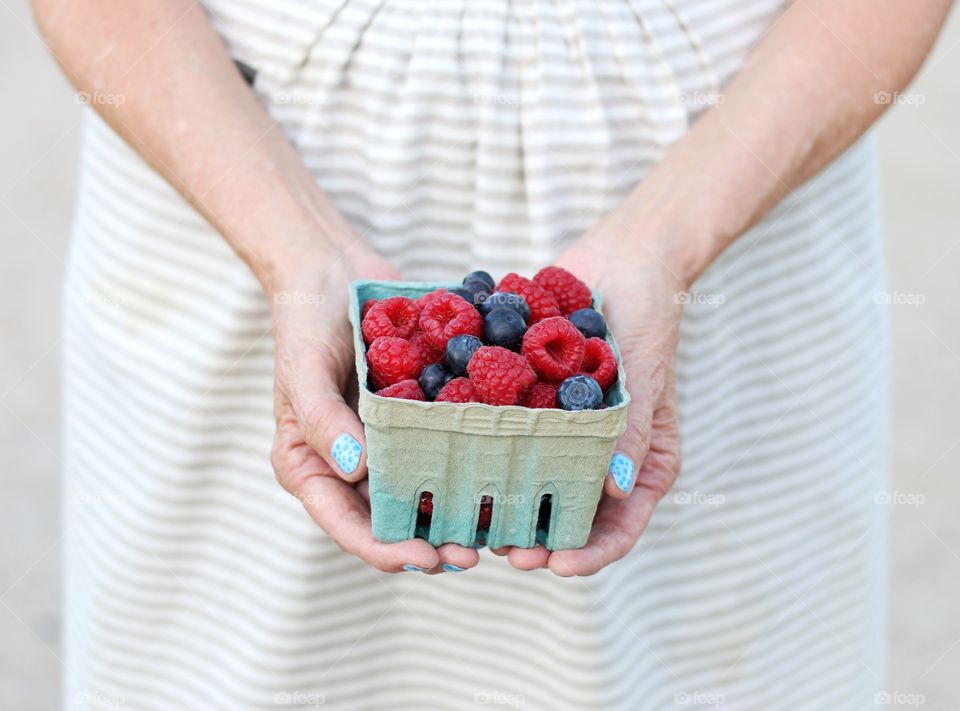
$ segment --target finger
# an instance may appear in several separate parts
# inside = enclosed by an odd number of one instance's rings
[[[507,556],[511,548],[510,546],[503,546],[498,548],[490,548],[491,552],[500,557]]]
[[[439,556],[439,566],[438,570],[442,572],[462,572],[476,566],[479,562],[479,555],[476,550],[456,544],[450,543],[441,545],[436,549]]]
[[[329,464],[300,439],[296,421],[288,414],[281,417],[275,439],[271,458],[279,483],[299,500],[312,518],[343,550],[360,558],[369,564],[385,572],[399,572],[405,570],[428,570],[436,567],[441,560],[437,552],[426,540],[418,539],[390,544],[378,542],[372,534],[368,500],[351,485],[332,475]]]
[[[353,482],[364,478],[367,474],[365,440],[362,424],[355,413],[346,404],[336,389],[328,389],[305,397],[306,402],[299,418],[305,440],[316,452],[322,456],[336,473],[346,480]]]
[[[332,471],[348,481],[357,481],[366,477],[366,452],[363,426],[356,414],[345,402],[337,385],[329,372],[318,364],[308,364],[307,370],[314,371],[304,375],[302,365],[296,378],[287,378],[292,414],[299,423],[303,437],[307,444],[325,460]],[[278,423],[281,416],[278,412]]]
[[[507,555],[511,565],[517,569],[527,571],[546,567],[551,553],[542,545],[538,545],[532,548],[521,548],[515,547],[511,548]]]
[[[634,349],[624,359],[626,372],[630,375],[627,386],[631,396],[631,401],[628,407],[626,429],[618,441],[610,462],[604,485],[604,492],[612,498],[623,499],[629,496],[636,482],[636,475],[649,451],[654,427],[653,404],[661,401],[668,379],[667,367],[655,360],[653,365],[646,359],[647,355]]]
[[[647,526],[657,504],[670,488],[678,476],[681,465],[677,417],[671,393],[667,398],[667,404],[658,409],[653,419],[653,440],[636,479],[635,487],[628,498],[620,499],[604,496],[601,500],[587,544],[579,550],[559,551],[552,553],[548,564],[551,570],[560,576],[579,575],[591,575],[630,552]]]
[[[440,558],[435,548],[422,538],[395,543],[382,543],[373,537],[369,511],[365,502],[349,484],[331,476],[314,476],[304,480],[297,495],[311,516],[342,550],[358,557],[383,572],[426,571],[438,566]]]
[[[367,502],[368,506],[370,501],[369,488],[369,480],[362,480],[354,485],[355,489],[362,498]]]
[[[555,551],[550,554],[548,564],[549,570],[561,577],[593,575],[604,567],[626,555],[632,548],[645,528],[658,500],[648,489],[637,489],[628,499],[617,499],[604,496],[599,505],[589,539],[583,548]]]

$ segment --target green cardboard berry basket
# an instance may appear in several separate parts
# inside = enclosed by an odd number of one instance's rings
[[[353,326],[359,389],[359,415],[365,427],[373,533],[380,542],[399,542],[420,535],[434,545],[452,542],[466,546],[477,545],[531,547],[541,542],[550,550],[577,548],[586,543],[616,441],[625,429],[628,398],[622,365],[617,382],[605,396],[606,409],[574,412],[472,403],[419,402],[377,396],[367,388],[367,367],[360,325],[363,302],[401,294],[413,299],[438,288],[456,289],[458,283],[359,281],[351,285],[350,320]],[[432,493],[433,512],[428,530],[418,525],[418,503],[423,492]],[[493,505],[489,530],[478,537],[477,525],[483,500]],[[620,354],[612,337],[607,337],[619,361]]]

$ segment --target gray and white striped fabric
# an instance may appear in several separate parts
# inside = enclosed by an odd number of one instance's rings
[[[65,355],[66,701],[67,708],[240,709],[319,706],[340,709],[457,709],[489,705],[544,709],[864,709],[883,686],[885,521],[874,495],[885,486],[887,326],[875,296],[884,286],[872,146],[863,142],[775,210],[701,277],[686,309],[678,368],[685,469],[633,554],[592,578],[561,580],[544,571],[521,574],[485,551],[479,568],[457,575],[380,575],[340,551],[276,485],[270,466],[272,359],[267,305],[252,276],[219,236],[93,114],[87,124],[76,227],[66,286]],[[530,273],[546,263],[635,186],[726,82],[783,9],[778,0],[209,0],[204,4],[233,56],[258,70],[253,89],[344,213],[408,278],[450,278],[474,268]]]

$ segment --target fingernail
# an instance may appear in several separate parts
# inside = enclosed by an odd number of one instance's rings
[[[402,566],[404,571],[413,572],[424,572],[428,569],[410,564],[406,564]]]
[[[354,437],[347,433],[343,433],[337,437],[332,446],[331,453],[333,459],[344,474],[351,474],[357,467],[359,463],[362,451],[361,445]]]
[[[611,459],[610,465],[608,470],[618,488],[625,493],[632,491],[634,481],[635,467],[633,460],[628,456],[620,452],[615,452]]]
[[[461,572],[465,570],[465,568],[457,566],[453,564],[447,563],[443,563],[441,567],[444,571],[449,572]]]

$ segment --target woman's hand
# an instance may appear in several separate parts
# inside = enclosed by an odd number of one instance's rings
[[[629,553],[647,526],[656,505],[676,480],[681,464],[675,385],[675,365],[681,310],[679,295],[685,288],[684,280],[675,273],[664,250],[659,250],[636,234],[629,234],[621,215],[615,211],[586,233],[555,262],[602,292],[604,315],[620,349],[631,399],[626,432],[619,440],[587,545],[581,549],[550,552],[541,547],[530,549],[513,548],[508,551],[509,561],[519,569],[546,567],[560,576],[590,575]]]
[[[680,309],[673,296],[684,290],[735,240],[767,214],[772,207],[848,148],[891,103],[876,101],[877,93],[893,94],[903,89],[921,64],[942,26],[953,0],[904,3],[879,14],[871,0],[812,0],[790,4],[723,92],[723,101],[703,114],[615,211],[580,238],[557,262],[603,292],[608,323],[620,345],[632,398],[628,428],[617,447],[636,464],[636,488],[626,499],[608,479],[588,543],[583,549],[550,553],[542,549],[510,549],[508,558],[515,566],[526,569],[547,566],[559,575],[590,574],[628,553],[648,523],[654,507],[675,480],[680,464],[674,385],[674,362]],[[617,460],[621,481],[629,476],[630,462]]]
[[[399,572],[409,566],[440,573],[445,563],[465,569],[478,563],[477,551],[449,543],[436,549],[422,538],[387,545],[376,540],[372,534],[366,471],[366,450],[363,426],[345,398],[345,393],[356,392],[352,331],[348,319],[349,283],[357,278],[394,279],[400,276],[389,264],[368,248],[359,246],[353,250],[306,261],[268,290],[272,309],[276,355],[275,412],[277,427],[271,458],[279,484],[300,500],[313,519],[341,548],[384,572]]]

